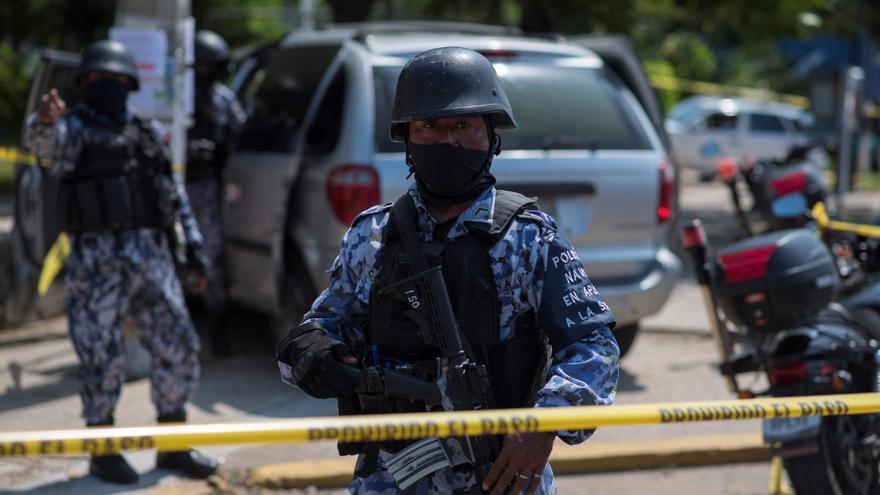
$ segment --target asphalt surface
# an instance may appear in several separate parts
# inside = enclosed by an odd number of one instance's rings
[[[699,293],[686,268],[682,281],[676,286],[664,310],[643,322],[643,329],[630,354],[623,361],[616,403],[623,404],[732,398],[715,369],[716,353]],[[86,475],[86,457],[53,457],[0,460],[0,489],[13,493],[52,494],[179,493],[277,493],[245,485],[246,470],[262,464],[335,457],[335,446],[328,442],[311,444],[214,447],[204,450],[225,460],[222,474],[208,483],[185,481],[168,472],[154,470],[154,452],[138,452],[125,455],[143,475],[139,484],[129,487],[109,486]],[[80,427],[75,356],[66,334],[66,320],[55,318],[0,332],[0,431],[42,430]],[[195,423],[335,414],[334,402],[314,400],[280,382],[272,358],[273,345],[260,319],[244,313],[236,315],[234,336],[238,355],[221,361],[204,352],[201,386],[189,408],[190,420]],[[769,463],[562,476],[558,477],[559,493],[752,494],[768,493]],[[718,184],[688,184],[683,190],[683,218],[702,217],[712,239],[721,245],[735,237],[736,226],[725,190]],[[605,428],[596,432],[592,442],[640,442],[649,447],[653,439],[728,433],[755,434],[761,426],[755,421]],[[139,378],[125,384],[116,415],[118,424],[126,426],[153,424],[155,417],[149,401],[149,380]],[[866,209],[877,202],[874,195],[861,194],[856,202]],[[762,385],[757,376],[753,385]]]

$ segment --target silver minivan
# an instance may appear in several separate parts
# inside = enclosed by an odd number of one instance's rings
[[[510,34],[505,28],[455,23],[410,23],[342,25],[318,31],[291,33],[280,40],[239,54],[238,69],[230,82],[249,114],[237,151],[231,157],[225,173],[225,224],[230,295],[233,303],[273,315],[275,331],[282,335],[295,325],[328,280],[325,272],[338,252],[341,238],[357,212],[378,203],[392,201],[408,187],[402,146],[388,139],[389,118],[396,80],[404,63],[418,52],[441,46],[461,46],[478,50],[492,61],[509,97],[519,128],[501,133],[504,151],[492,164],[499,186],[537,197],[542,208],[552,214],[586,265],[587,271],[620,321],[616,334],[624,353],[635,337],[639,320],[661,309],[680,270],[680,261],[669,249],[677,214],[676,177],[656,128],[630,90],[595,53],[579,45]],[[29,259],[38,264],[57,232],[51,213],[51,181],[36,167],[20,168],[16,231]],[[66,82],[75,68],[76,57],[44,56],[31,96],[32,106],[46,88]],[[66,97],[75,98],[74,91],[64,91]]]
[[[622,347],[629,347],[640,319],[660,310],[681,267],[678,258],[667,248],[676,212],[674,171],[658,136],[638,101],[593,52],[572,44],[505,34],[501,28],[443,23],[406,23],[402,24],[341,26],[316,32],[292,34],[243,58],[233,84],[251,118],[227,169],[226,218],[231,295],[237,302],[278,315],[279,331],[290,327],[328,280],[325,272],[338,252],[341,237],[356,214],[373,204],[392,201],[408,187],[402,146],[388,139],[389,116],[398,75],[405,62],[421,51],[442,46],[462,46],[479,51],[492,61],[510,99],[519,128],[501,133],[504,152],[492,162],[499,187],[538,197],[541,207],[554,216],[562,233],[573,243],[588,272],[620,320],[618,335]]]

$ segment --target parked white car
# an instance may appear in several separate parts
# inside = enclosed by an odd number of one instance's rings
[[[748,158],[757,159],[782,159],[791,146],[805,143],[808,139],[804,130],[812,124],[812,117],[809,113],[790,105],[742,99],[701,96],[695,96],[683,100],[671,109],[664,123],[671,140],[673,156],[680,165],[698,172],[703,180],[714,176],[717,159],[723,156],[732,156],[738,159]]]

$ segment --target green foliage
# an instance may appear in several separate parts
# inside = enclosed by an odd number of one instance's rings
[[[413,0],[314,0],[316,23],[398,19],[429,19],[515,25],[529,32],[556,32],[564,35],[610,33],[628,34],[651,73],[744,86],[769,87],[778,91],[803,92],[805,83],[786,79],[787,62],[780,57],[773,45],[784,36],[809,37],[824,31],[851,37],[866,32],[880,41],[880,11],[875,0]],[[34,46],[77,51],[90,42],[105,36],[114,19],[116,0],[0,0],[0,140],[17,134],[27,90],[28,62],[20,56]],[[275,39],[297,26],[299,0],[192,0],[191,5],[199,28],[211,29],[225,37],[232,48]],[[664,89],[660,94],[664,108],[680,94]]]
[[[715,75],[717,64],[715,56],[711,49],[699,35],[692,33],[672,33],[666,37],[661,46],[660,51],[661,57],[673,66],[677,75],[686,79],[699,80],[711,80]]]
[[[116,0],[3,0],[0,4],[0,41],[10,42],[17,49],[21,43],[27,43],[71,51],[79,51],[83,45],[95,40],[106,37],[107,30],[112,24],[115,13]]]
[[[201,0],[193,2],[192,9],[198,29],[208,29],[216,32],[225,38],[232,48],[276,39],[286,32],[295,27],[295,18],[296,12],[292,3],[281,0],[244,1],[240,0]]]
[[[661,59],[651,59],[643,61],[645,70],[650,76],[661,76],[676,77],[675,68],[668,61]],[[656,89],[657,93],[663,112],[668,112],[677,102],[681,100],[682,96],[681,92],[676,89]]]
[[[10,194],[14,192],[15,167],[13,162],[0,160],[0,194]]]
[[[5,142],[14,142],[20,126],[28,91],[28,79],[24,69],[24,62],[21,56],[13,50],[9,43],[0,43],[0,146]]]

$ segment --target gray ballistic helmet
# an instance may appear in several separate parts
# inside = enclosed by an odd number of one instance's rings
[[[213,65],[227,63],[230,58],[229,49],[225,40],[215,32],[207,30],[200,30],[196,33],[195,44],[195,62],[199,65]]]
[[[128,76],[133,82],[133,91],[139,90],[139,77],[133,54],[121,43],[111,40],[101,40],[88,45],[81,54],[81,60],[75,75],[75,81],[78,86],[84,75],[91,72],[106,72]]]
[[[509,101],[501,86],[500,81],[490,61],[475,50],[458,47],[444,47],[426,51],[417,55],[404,66],[397,82],[395,99],[391,118],[390,137],[393,142],[403,142],[407,135],[409,121],[465,115],[486,114],[496,129],[512,129],[516,127]]]

